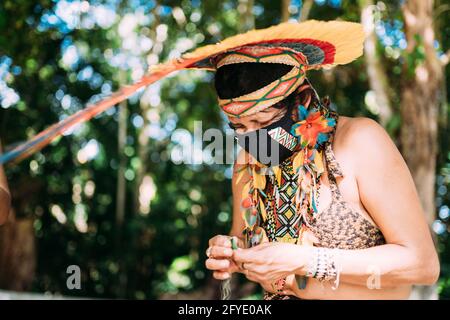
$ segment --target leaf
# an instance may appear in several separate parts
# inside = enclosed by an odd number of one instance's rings
[[[257,220],[257,212],[254,211],[256,210],[255,208],[251,208],[244,211],[244,215],[246,223],[246,224],[249,228],[253,228],[256,224]]]
[[[239,169],[238,172],[238,174],[236,178],[236,184],[239,184],[246,172],[246,166],[243,166],[245,167]]]
[[[314,161],[317,171],[318,174],[320,174],[324,172],[323,159],[322,155],[322,151],[318,152],[316,152],[314,159]]]
[[[276,166],[272,167],[272,169],[275,175],[276,180],[278,185],[280,185],[281,181],[281,168],[279,166]]]
[[[249,210],[248,209],[246,210],[242,210],[241,215],[243,222],[244,220],[245,225],[245,229],[249,229],[251,228],[248,222],[247,218],[249,214]]]
[[[298,153],[295,157],[293,161],[293,166],[294,172],[298,172],[299,168],[303,165],[304,159],[304,150],[302,150],[298,152]],[[281,176],[281,171],[280,174]]]
[[[266,182],[266,176],[259,173],[257,173],[255,167],[253,169],[253,178],[254,188],[263,190],[265,188]]]
[[[265,223],[267,216],[265,207],[264,203],[262,199],[260,199],[260,201],[259,205],[262,218]]]

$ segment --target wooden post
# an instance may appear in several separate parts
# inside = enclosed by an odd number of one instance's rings
[[[433,0],[407,0],[402,7],[405,26],[407,45],[402,77],[401,112],[402,119],[401,136],[401,150],[411,172],[428,222],[430,226],[436,218],[435,191],[436,159],[438,150],[438,116],[442,92],[443,68],[438,58],[434,47],[435,35],[433,28]],[[413,298],[424,299],[437,298],[436,291],[426,287],[416,287]]]

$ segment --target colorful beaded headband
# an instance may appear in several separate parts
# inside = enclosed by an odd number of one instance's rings
[[[253,92],[241,96],[228,99],[224,99],[218,98],[219,105],[226,114],[233,117],[242,117],[254,114],[271,106],[282,100],[288,96],[304,81],[306,74],[307,59],[303,54],[284,48],[277,48],[254,46],[247,46],[240,49],[229,52],[217,58],[216,70],[225,65],[240,63],[278,63],[294,66],[289,72],[267,85]]]

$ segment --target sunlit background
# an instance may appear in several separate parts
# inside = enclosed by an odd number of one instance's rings
[[[180,72],[137,93],[124,103],[69,131],[61,138],[22,163],[5,167],[14,200],[12,218],[0,231],[0,289],[72,296],[144,299],[167,298],[216,298],[218,284],[204,268],[204,255],[208,239],[216,234],[228,232],[231,218],[231,166],[210,163],[184,164],[181,148],[192,148],[195,120],[202,121],[203,128],[226,128],[224,117],[219,111],[212,83],[213,73],[191,70]],[[112,0],[98,1],[2,0],[0,4],[0,138],[5,148],[27,139],[43,129],[111,93],[121,85],[136,81],[145,74],[148,66],[175,57],[198,46],[217,42],[226,37],[253,27],[262,28],[287,19],[298,21],[307,17],[324,20],[339,19],[359,21],[369,7],[374,47],[366,46],[366,56],[374,57],[389,81],[391,111],[387,118],[365,69],[371,62],[362,58],[350,65],[327,71],[312,71],[310,77],[321,95],[329,95],[334,105],[342,115],[371,117],[380,121],[398,144],[401,121],[399,110],[402,72],[405,64],[407,43],[400,1],[343,1],[337,0],[293,1],[253,0],[193,1]],[[436,238],[442,261],[442,275],[437,289],[441,298],[450,298],[450,272],[449,207],[450,159],[447,123],[444,119],[441,124],[436,174],[436,213],[431,226]],[[450,42],[450,2],[436,0],[434,16],[436,35],[434,46],[447,78]],[[69,290],[66,286],[66,267],[77,264],[82,270],[82,290]],[[235,296],[253,298],[261,296],[258,288],[238,277],[234,286]],[[446,119],[449,108],[447,91],[442,101],[442,117]],[[203,151],[191,149],[194,156]]]

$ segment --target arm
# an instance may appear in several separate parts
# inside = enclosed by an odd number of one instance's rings
[[[361,250],[340,250],[340,261],[342,268],[341,281],[357,284],[365,285],[368,278],[374,271],[381,276],[381,285],[386,287],[404,284],[434,284],[439,276],[439,262],[421,204],[410,172],[402,156],[384,129],[376,122],[367,118],[357,118],[348,131],[348,139],[341,140],[350,143],[354,161],[353,165],[361,201],[381,230],[388,244]]]
[[[409,284],[423,284],[430,285],[436,282],[439,274],[439,261],[411,175],[400,153],[384,129],[374,121],[367,118],[357,118],[345,133],[348,138],[340,140],[351,145],[347,150],[351,150],[354,170],[362,203],[385,236],[387,244],[366,249],[356,250],[337,250],[341,269],[340,281],[357,285],[366,286],[368,278],[376,273],[380,276],[382,288]],[[312,253],[312,247],[283,244],[266,244],[255,249],[241,250],[235,253],[235,261],[245,262],[253,278],[262,281],[274,281],[281,276],[293,273],[305,275],[305,266]],[[279,272],[271,271],[278,268]]]
[[[208,258],[205,262],[206,268],[213,271],[213,277],[219,280],[223,280],[229,278],[231,273],[239,271],[239,269],[235,262],[231,258],[232,256],[231,243],[228,236],[218,235],[209,240],[209,247],[207,251]],[[239,247],[243,248],[243,238],[242,231],[245,227],[245,223],[242,218],[241,201],[244,182],[250,178],[246,172],[238,178],[240,169],[246,165],[246,159],[249,157],[243,149],[238,155],[233,168],[232,184],[233,204],[233,211],[232,226],[229,235],[237,238]]]
[[[5,223],[9,213],[11,204],[11,198],[6,178],[4,171],[2,166],[0,164],[0,225],[4,223]],[[1,142],[0,143],[0,154],[3,152]]]
[[[242,230],[243,231],[246,224],[242,218],[242,211],[241,207],[242,197],[242,191],[245,183],[250,177],[247,171],[244,171],[240,177],[239,173],[242,168],[247,165],[249,155],[245,150],[241,150],[238,155],[233,168],[232,184],[233,204],[233,212],[232,227],[230,233],[231,236],[235,236],[242,240],[243,240]]]

